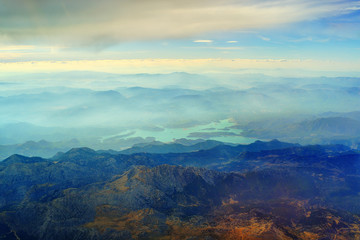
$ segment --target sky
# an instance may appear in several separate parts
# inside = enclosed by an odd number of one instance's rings
[[[304,73],[326,75],[359,76],[360,56],[360,1],[336,0],[202,0],[195,1],[183,0],[105,0],[101,1],[89,0],[0,0],[0,73],[17,73],[85,70],[119,73],[165,73],[181,71],[195,73],[234,73],[246,71],[300,75]]]

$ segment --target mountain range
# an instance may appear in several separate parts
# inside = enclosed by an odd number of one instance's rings
[[[3,194],[0,197],[0,238],[6,239],[242,239],[359,239],[360,213],[360,154],[343,145],[313,145],[303,146],[273,140],[269,142],[258,141],[248,145],[229,146],[221,144],[209,149],[180,153],[149,153],[143,152],[128,154],[100,152],[87,148],[75,148],[48,159],[14,155],[0,162],[0,189]]]
[[[359,135],[360,133],[360,123],[359,112],[351,112],[347,113],[324,113],[317,117],[315,116],[307,117],[308,119],[303,119],[299,120],[293,119],[277,119],[262,121],[252,122],[239,127],[244,129],[243,135],[245,136],[264,139],[271,139],[276,138],[283,141],[296,142],[304,144],[342,144],[358,148],[360,141]]]
[[[93,72],[73,72],[29,74],[25,81],[22,75],[15,75],[0,77],[1,82],[14,84],[3,84],[0,93],[0,110],[2,114],[0,121],[0,145],[22,144],[28,141],[64,142],[73,139],[79,140],[82,146],[87,146],[96,149],[108,149],[121,150],[143,142],[148,137],[154,137],[157,133],[170,129],[181,129],[195,127],[228,119],[235,125],[241,126],[238,130],[244,130],[243,135],[233,128],[215,131],[210,133],[199,129],[184,136],[170,135],[174,138],[198,138],[237,143],[249,143],[238,139],[245,136],[262,140],[279,139],[283,141],[305,144],[315,144],[342,143],[350,146],[357,143],[356,134],[358,130],[358,116],[359,97],[358,78],[279,78],[262,75],[225,75],[220,77],[216,75],[199,75],[186,73],[125,75]],[[220,137],[234,137],[233,141],[216,138]],[[157,138],[152,140],[167,142],[171,141]],[[282,129],[276,122],[286,123]],[[108,143],[106,148],[97,147],[104,143]],[[355,132],[350,131],[356,125]],[[118,137],[127,133],[126,137]],[[283,121],[289,118],[293,121]],[[133,137],[138,139],[126,140]],[[307,136],[313,134],[313,138]]]

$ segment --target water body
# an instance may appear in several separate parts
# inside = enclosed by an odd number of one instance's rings
[[[240,144],[248,144],[253,142],[258,139],[248,138],[241,135],[242,129],[237,129],[231,128],[235,124],[228,119],[224,119],[224,120],[213,122],[203,125],[198,125],[193,127],[185,128],[159,128],[162,130],[154,130],[134,129],[122,132],[114,135],[102,137],[101,141],[111,138],[115,137],[120,138],[140,137],[144,138],[149,137],[154,137],[157,141],[166,142],[171,142],[175,139],[185,138],[190,139],[207,139],[214,140],[231,143]]]

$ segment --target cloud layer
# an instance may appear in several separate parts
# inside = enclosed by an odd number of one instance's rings
[[[180,1],[176,0],[105,0],[101,1],[89,0],[65,0],[61,1],[53,0],[0,0],[0,43],[12,42],[17,44],[28,43],[39,43],[73,45],[97,45],[101,46],[118,42],[160,39],[172,39],[192,37],[203,33],[211,32],[270,28],[295,22],[312,20],[344,14],[356,10],[359,4],[353,1],[333,0],[329,1],[315,0],[282,0],[272,1],[264,0],[246,1],[225,0],[221,1],[209,0],[202,0],[196,1],[184,0]]]
[[[237,73],[252,72],[265,73],[270,75],[291,76],[323,76],[325,71],[327,76],[341,76],[345,71],[348,76],[355,76],[359,77],[359,70],[360,61],[333,61],[307,60],[294,59],[290,60],[280,59],[124,59],[120,60],[92,60],[70,61],[40,61],[14,62],[0,63],[0,72],[4,74],[18,72],[26,73],[41,72],[85,71],[92,71],[127,74],[148,73],[170,73],[180,71],[194,73]]]

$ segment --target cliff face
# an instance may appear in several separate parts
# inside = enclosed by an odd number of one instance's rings
[[[100,154],[90,149],[73,149],[54,160],[19,156],[13,156],[0,164],[1,211],[0,218],[0,238],[5,239],[97,239],[333,239],[359,239],[360,223],[360,201],[358,193],[360,192],[359,155],[337,146],[324,146],[298,147],[233,154],[212,167],[218,170],[174,165],[187,165],[184,156],[149,154],[122,155]],[[199,157],[197,164],[201,164],[203,158]],[[206,151],[200,154],[206,156]]]

